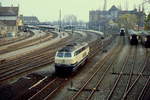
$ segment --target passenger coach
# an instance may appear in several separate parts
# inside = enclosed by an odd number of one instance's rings
[[[80,65],[84,64],[88,57],[89,53],[89,48],[88,43],[73,43],[68,45],[67,45],[56,52],[55,59],[55,71],[57,74],[60,73],[64,72],[66,73],[70,73],[78,69]]]
[[[142,44],[146,47],[144,48],[150,48],[150,33],[146,32],[142,32],[141,39]]]

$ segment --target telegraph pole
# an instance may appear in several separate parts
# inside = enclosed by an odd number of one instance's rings
[[[59,33],[61,30],[61,10],[60,8],[59,17]]]

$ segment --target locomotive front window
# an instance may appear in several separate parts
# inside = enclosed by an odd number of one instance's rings
[[[133,35],[132,38],[136,39],[138,37],[135,35]]]
[[[63,54],[65,53],[59,53],[58,52],[57,57],[63,57]]]
[[[124,30],[121,30],[121,32],[124,32]]]
[[[65,53],[64,57],[71,57],[71,53]]]

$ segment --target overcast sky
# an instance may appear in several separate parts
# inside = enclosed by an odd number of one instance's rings
[[[59,11],[61,8],[62,12],[62,16],[63,16],[67,15],[72,14],[76,15],[79,20],[88,21],[89,17],[89,10],[93,10],[102,9],[104,4],[104,0],[0,0],[3,6],[10,6],[12,4],[16,6],[18,5],[20,6],[20,10],[19,13],[24,15],[25,17],[26,15],[33,16],[31,15],[36,16],[41,20],[39,21],[51,21],[58,20],[59,15]],[[121,5],[123,9],[125,9],[127,4],[127,7],[130,9],[132,9],[143,1],[144,0],[107,0],[107,9],[109,9],[112,5],[116,5],[117,6]],[[127,3],[126,1],[128,1],[128,5]]]

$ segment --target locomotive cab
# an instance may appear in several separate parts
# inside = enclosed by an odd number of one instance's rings
[[[133,45],[137,45],[138,44],[139,36],[135,34],[131,34],[133,35],[130,35],[130,44]]]

